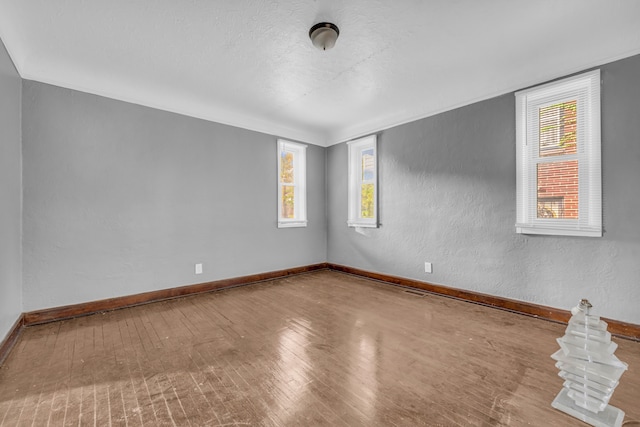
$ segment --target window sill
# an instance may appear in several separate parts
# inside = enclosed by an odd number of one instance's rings
[[[364,228],[378,228],[379,225],[376,223],[364,223],[360,222],[348,221],[347,225],[349,226],[347,227]]]
[[[278,228],[294,228],[307,227],[307,221],[279,221],[278,224]]]
[[[543,235],[571,236],[588,237],[602,237],[602,229],[593,227],[577,229],[579,228],[556,228],[527,224],[516,224],[516,233],[520,234]]]

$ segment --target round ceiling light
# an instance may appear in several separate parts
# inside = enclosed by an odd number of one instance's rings
[[[326,50],[330,49],[334,46],[339,35],[339,29],[334,23],[323,22],[313,25],[309,32],[309,36],[314,46],[321,50]]]

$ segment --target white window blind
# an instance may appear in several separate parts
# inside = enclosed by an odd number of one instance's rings
[[[547,234],[597,237],[602,235],[600,109],[600,72],[597,70],[516,93],[517,169],[517,213],[516,232],[526,234]]]

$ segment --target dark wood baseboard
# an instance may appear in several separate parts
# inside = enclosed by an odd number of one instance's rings
[[[77,304],[33,311],[24,313],[24,325],[27,326],[45,323],[129,307],[160,301],[245,285],[328,268],[328,264],[321,263],[306,266],[226,279],[203,283],[155,291]]]
[[[12,327],[9,331],[5,338],[0,343],[0,366],[9,354],[16,342],[23,328],[24,324],[24,314],[21,314]]]
[[[416,280],[379,273],[371,272],[346,266],[329,263],[328,268],[332,270],[376,280],[395,285],[423,290],[432,293],[517,313],[566,324],[571,316],[570,311],[560,309],[481,293],[463,290]],[[602,318],[608,325],[608,331],[619,337],[633,340],[640,341],[640,325],[633,324],[606,318]]]
[[[2,343],[0,347],[0,361],[6,356],[17,338],[23,325],[27,326],[60,320],[128,307],[245,285],[323,269],[327,269],[372,279],[394,285],[412,288],[465,301],[566,324],[571,316],[569,311],[541,305],[470,291],[379,273],[331,263],[320,263],[312,265],[191,285],[96,301],[29,312],[23,314],[12,331]],[[624,338],[640,341],[640,325],[633,324],[606,318],[602,318],[609,326],[608,330],[614,335]]]

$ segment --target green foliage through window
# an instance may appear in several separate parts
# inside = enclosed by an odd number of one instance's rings
[[[374,207],[375,209],[374,200],[374,184],[362,184],[361,189],[361,218],[374,218]]]

